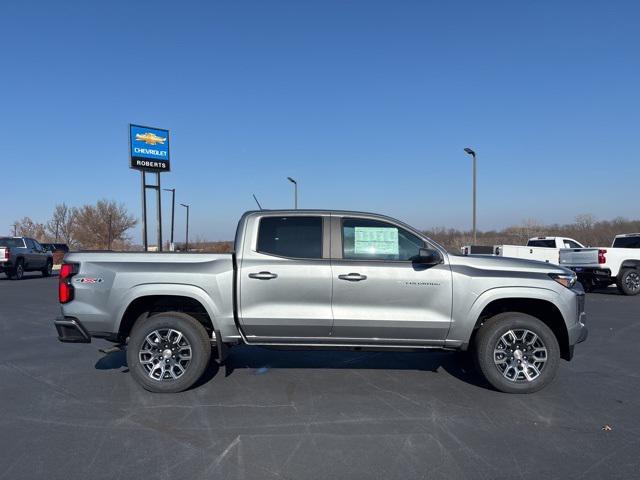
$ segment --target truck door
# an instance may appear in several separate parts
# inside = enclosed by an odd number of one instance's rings
[[[248,217],[244,231],[246,236],[254,236],[242,240],[243,250],[239,258],[238,273],[238,292],[239,318],[245,335],[249,341],[281,343],[303,342],[312,338],[324,338],[329,336],[332,322],[331,303],[332,282],[328,243],[329,216],[303,214],[273,215],[266,214],[262,216]]]
[[[333,299],[332,303],[334,322],[331,335],[333,339],[365,339],[372,343],[383,343],[390,340],[396,343],[441,345],[444,341],[450,328],[452,301],[452,281],[450,268],[447,262],[429,267],[416,265],[411,261],[426,244],[421,238],[398,225],[373,219],[341,217],[333,216],[332,221],[332,255]]]
[[[29,270],[36,269],[40,267],[39,263],[40,261],[39,255],[36,248],[35,242],[30,238],[24,238],[26,246],[25,260],[25,264],[24,266],[25,270]]]

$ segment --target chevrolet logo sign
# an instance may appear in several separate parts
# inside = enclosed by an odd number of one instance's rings
[[[135,137],[136,141],[144,142],[149,145],[155,145],[159,144],[163,145],[167,139],[166,137],[162,137],[158,136],[150,132],[146,132],[143,134],[136,133]]]

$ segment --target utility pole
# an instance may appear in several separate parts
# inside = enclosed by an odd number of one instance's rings
[[[109,213],[108,230],[108,250],[111,250],[112,236],[112,212]]]
[[[473,160],[473,207],[472,205],[473,213],[473,243],[475,244],[477,243],[476,220],[476,153],[472,149],[468,148],[464,148],[465,153],[471,155]]]
[[[294,207],[297,211],[298,207],[298,184],[296,180],[291,177],[287,177],[287,178],[290,182],[294,184]]]
[[[188,250],[189,220],[189,211],[190,205],[181,203],[180,205],[186,208],[186,228],[185,247],[185,251],[189,252],[188,251]]]
[[[174,252],[174,229],[175,207],[175,194],[176,188],[168,189],[165,188],[164,191],[168,191],[172,192],[172,199],[171,220],[171,224],[170,245],[169,250]]]

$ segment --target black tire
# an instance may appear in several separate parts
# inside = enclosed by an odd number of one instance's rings
[[[46,265],[44,269],[41,271],[43,277],[47,277],[51,276],[53,267],[53,262],[52,260],[48,260]]]
[[[640,270],[633,268],[626,268],[621,270],[618,279],[616,283],[619,291],[625,295],[636,295],[640,293]]]
[[[24,264],[22,259],[18,259],[14,268],[12,272],[12,277],[16,280],[20,280],[23,278],[24,274]]]
[[[209,336],[203,325],[189,315],[179,312],[164,312],[137,321],[132,330],[127,347],[127,361],[130,372],[136,381],[148,391],[162,393],[172,393],[184,391],[198,381],[208,366],[211,355],[211,346]],[[176,335],[171,338],[171,334],[157,336],[154,332],[164,333],[170,330],[178,332],[183,336],[181,342],[187,341],[189,347],[172,343]],[[180,359],[179,350],[190,348],[190,358],[188,363]],[[152,344],[158,346],[155,350],[147,348],[152,345],[148,338],[155,338],[167,343],[163,345],[158,342]],[[175,347],[175,356],[167,356]],[[145,359],[146,365],[142,363],[141,358]],[[152,375],[161,375],[153,379]],[[184,372],[175,369],[183,368]],[[177,378],[172,377],[177,373]]]
[[[477,333],[475,340],[475,358],[479,369],[485,378],[493,387],[502,392],[523,394],[536,392],[551,383],[555,377],[559,365],[560,355],[560,349],[554,333],[540,320],[532,316],[516,312],[505,312],[497,315],[487,320]],[[504,337],[510,337],[509,331],[517,333],[527,331],[538,338],[531,345],[527,342],[534,338],[524,333],[520,341],[516,340],[510,351],[505,345]],[[532,357],[540,360],[544,357],[545,361],[531,362]],[[545,355],[538,349],[543,346]],[[499,366],[497,362],[503,362]],[[526,365],[532,365],[531,369]],[[503,351],[507,354],[498,353]]]
[[[13,271],[11,270],[7,270],[4,272],[7,279],[11,279],[13,276]]]
[[[587,293],[592,292],[594,288],[594,282],[591,280],[585,279],[581,279],[580,282],[582,285],[584,292]]]

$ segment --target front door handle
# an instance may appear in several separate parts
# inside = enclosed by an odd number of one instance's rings
[[[343,274],[338,276],[338,278],[342,280],[353,281],[359,281],[366,280],[368,276],[357,273],[351,273],[347,274]]]
[[[272,279],[277,278],[277,274],[266,271],[262,271],[258,273],[252,273],[248,274],[249,278],[264,280],[268,280]]]

